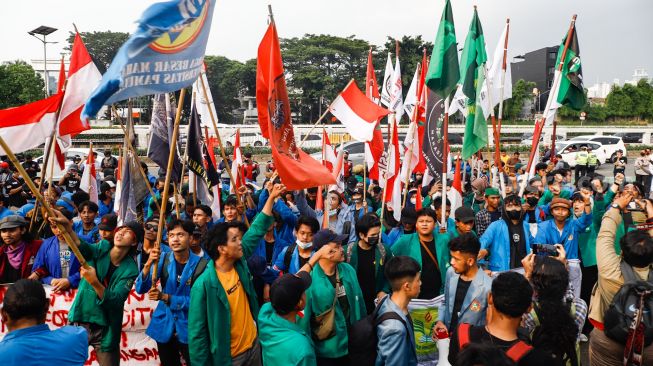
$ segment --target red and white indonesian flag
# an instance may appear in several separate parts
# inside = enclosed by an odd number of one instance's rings
[[[387,176],[387,183],[384,192],[384,200],[388,205],[388,206],[393,208],[393,216],[398,222],[401,218],[401,211],[402,207],[401,200],[401,182],[402,180],[399,174],[400,170],[400,157],[397,125],[396,122],[393,126],[392,138],[388,163],[388,168],[386,172]]]
[[[232,176],[235,181],[230,186],[230,193],[233,193],[244,184],[243,180],[243,175],[238,173],[243,163],[240,141],[240,130],[238,129],[235,136],[233,148],[233,155],[231,168],[231,172]]]
[[[90,197],[90,201],[97,203],[98,201],[98,187],[96,177],[96,167],[95,160],[92,147],[91,148],[88,155],[87,160],[84,166],[84,170],[82,175],[80,185],[80,189],[88,193]]]
[[[323,129],[322,141],[323,157],[323,163],[329,170],[329,171],[333,173],[334,169],[337,165],[338,158],[328,136],[325,129]]]
[[[364,142],[372,140],[377,121],[380,118],[388,114],[388,110],[379,106],[373,102],[362,93],[357,86],[353,79],[348,85],[333,102],[330,107],[331,113],[342,122],[353,139]]]
[[[335,164],[333,166],[332,174],[336,181],[336,183],[329,186],[329,191],[335,190],[340,193],[344,193],[345,189],[344,166],[344,151],[343,144],[341,144],[340,147]]]
[[[90,128],[87,121],[82,121],[80,115],[86,101],[90,96],[93,91],[100,83],[102,76],[92,60],[78,32],[74,40],[70,62],[67,82],[59,119],[59,136],[70,135],[74,135]]]
[[[451,203],[451,212],[450,217],[453,217],[455,210],[459,207],[463,206],[462,184],[461,165],[461,160],[459,156],[456,163],[456,167],[452,184],[451,189],[447,193],[447,197]]]
[[[18,153],[35,148],[42,144],[50,137],[56,122],[56,113],[62,100],[63,94],[57,94],[48,98],[17,107],[0,110],[0,135],[8,145],[12,152]],[[6,153],[0,148],[0,155],[6,155]]]

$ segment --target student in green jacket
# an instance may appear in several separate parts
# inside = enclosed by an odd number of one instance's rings
[[[261,365],[261,353],[255,321],[258,316],[259,308],[253,283],[246,260],[256,248],[274,220],[272,213],[273,202],[280,197],[285,188],[282,184],[275,184],[261,212],[255,219],[248,231],[241,221],[219,223],[212,227],[206,235],[205,247],[213,262],[196,281],[191,291],[188,331],[189,351],[192,365],[214,366],[249,365],[256,366]]]
[[[50,218],[51,223],[56,222],[62,225],[72,238],[89,265],[89,269],[81,267],[80,272],[82,279],[79,285],[78,291],[68,316],[68,323],[83,327],[88,331],[89,343],[95,348],[98,362],[101,366],[109,366],[120,365],[120,344],[124,304],[132,288],[134,281],[138,275],[138,269],[133,256],[138,244],[143,241],[144,233],[143,226],[134,221],[117,228],[112,245],[107,240],[102,240],[96,244],[90,244],[79,240],[72,227],[72,223],[59,212],[55,211],[56,217]]]
[[[450,255],[448,245],[449,233],[444,232],[440,235],[442,239],[438,240],[438,233],[435,229],[436,223],[436,214],[431,208],[424,208],[417,212],[416,233],[402,236],[395,244],[392,248],[393,256],[405,255],[409,256],[416,260],[420,265],[422,273],[422,286],[419,299],[431,299],[441,294],[444,288],[443,283],[450,260]]]
[[[389,291],[389,285],[384,274],[385,263],[393,256],[390,251],[381,241],[381,223],[376,214],[368,213],[359,219],[356,225],[356,233],[359,240],[348,244],[346,251],[346,260],[356,271],[358,282],[362,291],[368,315],[375,309],[375,299],[382,299]]]
[[[319,260],[312,270],[312,285],[306,293],[306,303],[304,316],[299,323],[303,328],[312,333],[315,344],[315,349],[318,366],[327,365],[348,366],[348,328],[357,321],[367,315],[362,292],[359,286],[355,270],[348,264],[344,263],[345,257],[342,243],[349,237],[345,235],[339,235],[328,229],[324,229],[317,232],[313,237],[313,245],[318,252],[325,246],[329,248],[326,255],[319,255]],[[335,311],[334,321],[326,327],[320,327],[317,320],[328,311]],[[320,330],[329,329],[333,331],[319,336]],[[309,262],[308,267],[313,263]]]
[[[263,305],[259,314],[258,321],[264,366],[316,366],[316,358],[313,343],[309,332],[297,325],[297,314],[304,309],[306,302],[305,292],[310,286],[312,281],[309,273],[305,271],[300,271],[295,274],[286,273],[273,282],[270,289],[270,302]]]

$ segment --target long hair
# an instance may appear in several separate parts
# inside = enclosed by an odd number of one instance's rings
[[[571,301],[566,301],[565,296],[569,282],[569,273],[562,262],[550,257],[542,257],[538,256],[534,266],[531,281],[538,298],[534,308],[541,324],[532,332],[532,340],[533,346],[548,352],[558,359],[565,362],[570,361],[571,365],[580,365],[576,352],[576,345],[579,329],[570,311]]]

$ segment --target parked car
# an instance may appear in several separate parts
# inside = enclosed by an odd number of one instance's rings
[[[588,135],[584,135],[582,136],[578,136],[571,139],[568,141],[592,141],[601,143],[603,147],[606,157],[605,163],[613,162],[616,157],[616,151],[621,150],[625,156],[627,154],[627,150],[622,137],[616,136]]]
[[[305,139],[307,140],[304,140],[305,136],[303,134],[301,137],[297,137],[296,140],[298,144],[302,141],[303,141],[302,145],[300,146],[303,148],[317,148],[321,147],[322,141],[322,136],[319,134],[311,134]]]
[[[617,137],[621,137],[624,143],[642,143],[643,136],[642,133],[636,132],[618,132],[613,135],[613,136]]]
[[[592,151],[596,153],[599,162],[599,166],[606,161],[607,158],[605,154],[604,149],[601,143],[593,141],[575,141],[564,141],[556,144],[556,154],[560,154],[563,160],[571,166],[569,167],[576,167],[576,153],[580,150],[582,146],[587,146],[592,148]]]
[[[259,147],[266,146],[269,144],[268,140],[263,137],[260,133],[256,132],[240,132],[240,142],[241,146],[252,146]],[[232,147],[234,143],[235,139],[235,132],[227,138],[225,143],[226,147]]]
[[[532,145],[533,143],[532,139],[533,137],[533,133],[525,133],[522,135],[522,139],[520,143],[522,145]],[[545,141],[550,143],[552,134],[545,136],[544,133],[540,136],[540,143],[544,142]],[[558,141],[559,142],[565,141],[565,137],[561,135],[556,135],[556,145]]]
[[[56,164],[53,170],[53,180],[59,180],[65,173],[74,163],[73,161],[76,156],[80,157],[83,163],[86,160],[89,153],[89,148],[69,148],[66,154],[66,158],[64,171],[59,170]],[[35,159],[35,160],[40,166],[41,169],[43,169],[45,155],[42,155]],[[100,160],[104,157],[101,150],[94,150],[99,153],[97,159]]]

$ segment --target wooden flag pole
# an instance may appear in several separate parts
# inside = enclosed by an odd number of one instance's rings
[[[177,143],[173,144],[170,148],[164,186],[162,196],[160,212],[158,225],[157,238],[155,243],[155,247],[159,248],[162,240],[165,221],[169,189]],[[179,127],[186,89],[182,87],[180,94],[174,123],[172,141],[178,141]],[[157,274],[158,266],[152,266],[152,288],[155,288],[158,277]]]
[[[155,198],[155,195],[149,181],[147,176],[142,168],[141,161],[139,157],[137,152],[133,146],[130,139],[127,140],[128,149],[132,151],[136,160],[140,173],[144,180],[147,188],[156,205],[158,210],[160,210],[161,206]],[[120,126],[126,136],[127,132],[122,120],[114,106],[112,104],[112,109],[114,114],[115,114]]]
[[[450,100],[448,95],[444,102],[443,135],[443,156],[442,183],[442,192],[441,229],[447,230],[446,203],[447,174],[447,170],[448,150],[449,149],[448,142],[448,130],[449,108]]]
[[[537,151],[542,130],[546,121],[546,114],[552,103],[553,98],[549,97],[544,111],[544,114],[536,124],[540,125],[539,132],[533,136],[533,142],[530,153],[528,163],[526,168],[526,172],[530,172],[536,152]],[[577,14],[573,14],[571,22],[567,34],[560,61],[557,67],[558,75],[562,70],[570,42],[572,33],[574,30],[575,22],[577,18]],[[559,87],[560,77],[555,77],[553,83],[551,90],[555,90]],[[522,183],[519,194],[521,197],[526,188],[527,178]],[[553,134],[551,152],[551,156],[554,156],[555,152],[555,134]],[[556,123],[554,117],[554,127]]]
[[[501,130],[504,99],[505,80],[507,69],[507,57],[508,43],[510,27],[510,20],[511,19],[507,18],[506,23],[506,34],[504,42],[504,47],[502,67],[502,73],[500,91],[500,95],[498,115],[498,130],[497,132],[500,136]]]
[[[2,136],[0,136],[0,145],[13,165],[18,171],[21,176],[23,176],[25,182],[34,195],[36,199],[43,207],[49,217],[55,217],[52,207],[48,204],[41,193],[20,163],[15,155],[7,144]],[[57,222],[56,227],[61,233],[71,250],[84,268],[90,268],[89,266],[72,237],[64,227]]]
[[[219,147],[222,158],[225,163],[227,172],[232,183],[232,185],[235,181],[230,168],[227,163],[228,161],[221,139],[217,126],[216,118],[210,105],[213,102],[209,100],[207,90],[203,78],[204,73],[203,70],[198,78],[199,79],[203,94],[205,99],[209,105],[208,109],[216,137]],[[243,214],[244,221],[247,227],[249,227],[249,221],[245,213]],[[237,190],[234,190],[239,202],[243,201],[240,194]],[[271,6],[270,9],[271,12]],[[216,199],[216,197],[213,198]]]

